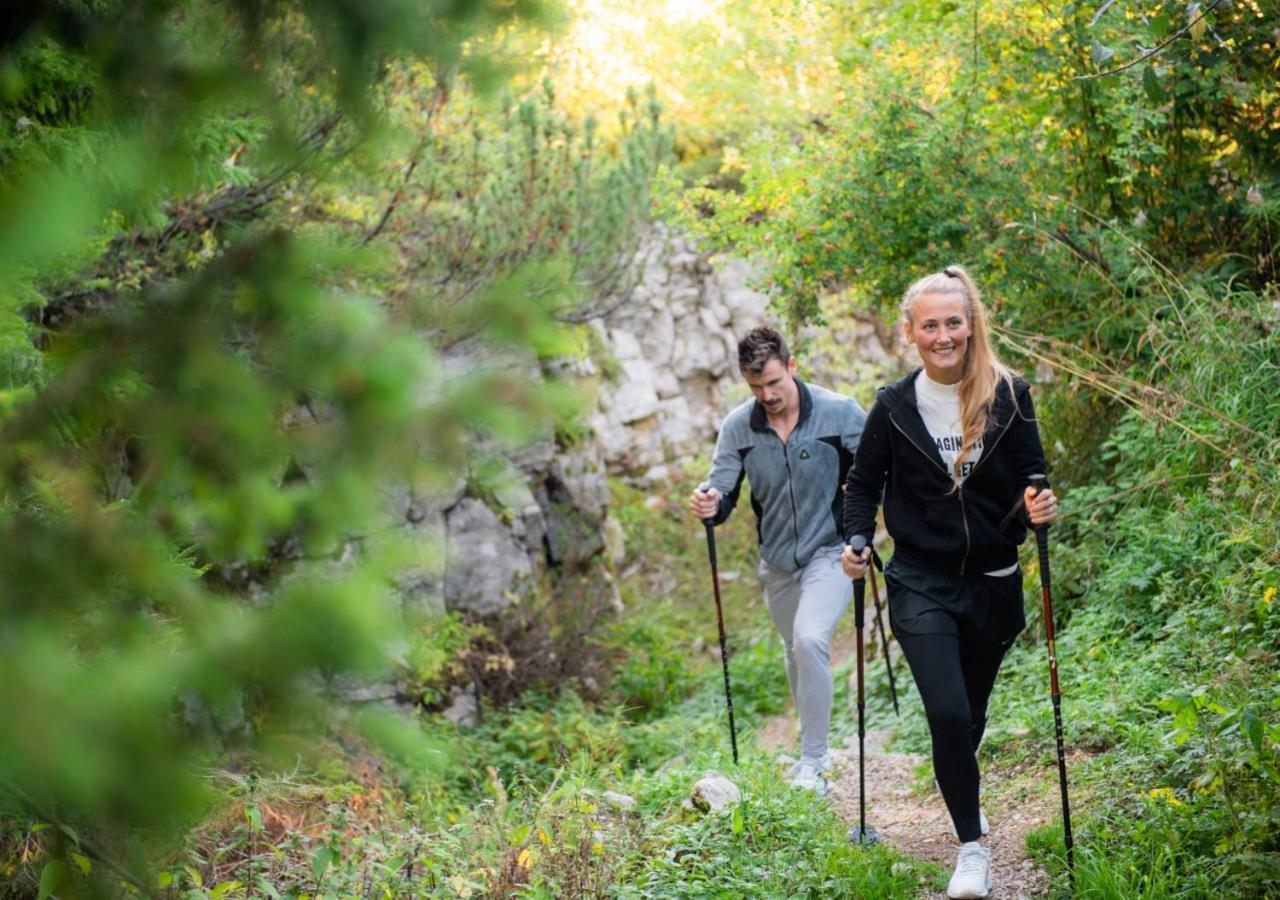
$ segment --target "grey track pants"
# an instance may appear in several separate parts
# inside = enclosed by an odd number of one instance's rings
[[[760,560],[757,573],[763,588],[767,607],[783,641],[788,681],[799,715],[801,730],[801,760],[818,762],[826,755],[833,693],[829,653],[832,635],[852,596],[852,582],[843,572],[840,564],[841,544],[836,543],[819,549],[806,565],[792,572]]]

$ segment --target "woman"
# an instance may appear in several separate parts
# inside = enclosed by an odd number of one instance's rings
[[[988,828],[979,806],[979,776],[976,754],[985,726],[988,700],[1003,656],[1025,624],[1018,547],[1027,534],[1023,511],[1033,524],[1047,524],[1056,517],[1056,499],[1050,489],[1035,494],[1028,477],[1046,470],[1028,385],[999,362],[990,343],[983,304],[975,284],[964,269],[954,265],[915,282],[905,293],[901,309],[904,335],[917,350],[924,366],[880,391],[866,422],[844,497],[845,537],[861,534],[869,543],[860,556],[846,547],[841,559],[846,576],[863,578],[875,529],[875,510],[883,495],[885,525],[894,541],[895,555],[885,569],[893,631],[908,661],[928,716],[935,776],[962,845],[947,894],[953,898],[987,897],[990,890],[989,852],[981,841]]]

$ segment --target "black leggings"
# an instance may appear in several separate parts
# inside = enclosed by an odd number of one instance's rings
[[[885,574],[894,634],[905,654],[924,705],[931,734],[934,773],[961,841],[976,840],[981,834],[979,819],[979,775],[976,753],[986,727],[988,703],[1004,654],[1024,625],[1020,572],[1000,577],[938,575],[891,561]]]

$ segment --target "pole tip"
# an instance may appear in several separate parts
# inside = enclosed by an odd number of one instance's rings
[[[867,542],[864,536],[860,534],[855,534],[848,540],[848,544],[855,553],[861,553],[866,546]]]
[[[873,828],[864,826],[860,827],[855,826],[849,830],[847,834],[848,840],[852,843],[863,846],[872,846],[880,843],[880,838]]]

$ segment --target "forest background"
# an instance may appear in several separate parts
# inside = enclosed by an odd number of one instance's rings
[[[467,474],[476,437],[511,448],[546,428],[572,443],[585,403],[552,362],[594,352],[588,329],[646,223],[657,217],[758,263],[778,318],[793,329],[856,313],[891,329],[900,290],[918,273],[962,260],[987,288],[1002,352],[1034,380],[1064,520],[1053,532],[1067,728],[1077,794],[1076,894],[1114,897],[1260,897],[1280,891],[1278,440],[1279,12],[1260,0],[1062,3],[666,2],[340,2],[33,0],[12,8],[0,30],[0,531],[0,816],[0,891],[9,896],[910,896],[937,883],[937,870],[884,849],[852,849],[830,809],[783,786],[777,765],[748,738],[738,777],[750,799],[722,818],[680,809],[692,774],[728,763],[715,662],[692,648],[691,634],[708,635],[704,546],[678,507],[697,471],[651,502],[619,480],[612,503],[628,537],[626,568],[672,573],[662,597],[624,578],[625,614],[545,580],[503,621],[405,614],[392,595],[407,549],[379,526],[381,486],[394,475],[429,493]],[[1012,690],[983,754],[1042,766],[1053,754],[1040,622],[1030,590],[1030,626],[1007,665]],[[777,647],[746,584],[729,594],[739,715],[750,720],[784,708]],[[504,673],[481,726],[461,731],[440,715],[442,697],[477,666]],[[442,348],[476,338],[538,362],[528,370],[444,371]],[[347,701],[342,686],[395,669],[416,687],[413,714]],[[1029,842],[1062,886],[1062,830],[1048,825]],[[740,514],[722,536],[730,563],[749,565],[751,526]],[[926,738],[920,714],[906,712],[897,740],[919,750]],[[632,794],[636,810],[605,814],[607,789]],[[591,633],[566,626],[588,605]],[[887,712],[878,680],[871,711]]]

